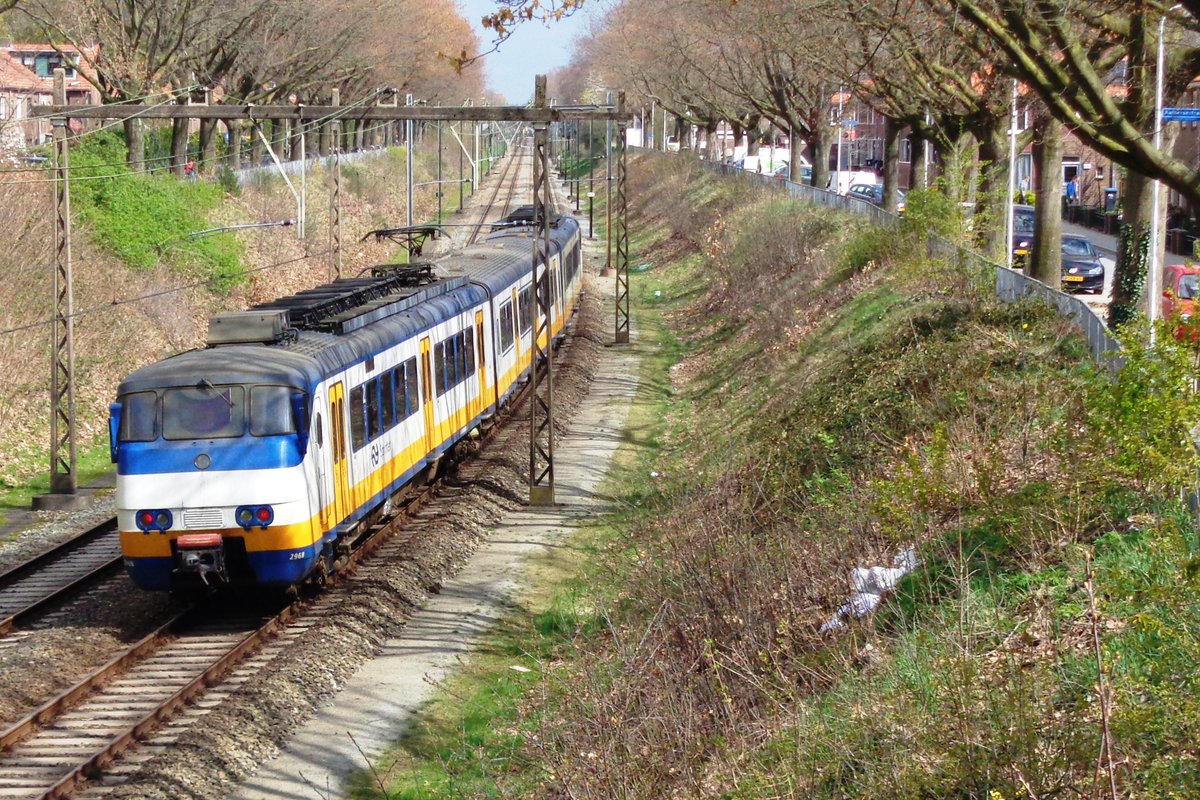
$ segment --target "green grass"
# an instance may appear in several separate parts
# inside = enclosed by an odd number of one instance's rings
[[[0,492],[0,524],[7,523],[10,513],[17,510],[29,510],[34,496],[49,493],[49,464],[47,463],[45,471],[26,485],[7,488]],[[76,473],[78,486],[83,486],[101,477],[115,469],[111,461],[107,442],[100,444],[81,446],[77,451]]]

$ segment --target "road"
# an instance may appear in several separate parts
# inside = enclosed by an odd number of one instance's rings
[[[1101,254],[1101,261],[1105,268],[1105,280],[1103,293],[1097,295],[1081,295],[1088,305],[1103,316],[1110,302],[1115,271],[1115,261],[1117,246],[1117,238],[1091,229],[1063,221],[1062,229],[1064,234],[1078,235],[1087,237]],[[1182,264],[1188,261],[1185,257],[1171,253],[1165,253],[1164,265]]]

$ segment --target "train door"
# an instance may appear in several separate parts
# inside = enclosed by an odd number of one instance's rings
[[[420,344],[421,362],[421,392],[424,402],[424,422],[426,446],[426,451],[431,454],[435,447],[437,438],[434,430],[433,385],[433,378],[431,364],[431,341],[428,337],[422,339]]]
[[[329,416],[330,426],[330,445],[332,449],[333,491],[333,500],[334,526],[347,518],[352,508],[350,497],[349,470],[346,429],[345,391],[342,382],[336,382],[330,388]]]
[[[313,443],[314,447],[318,505],[318,521],[321,535],[333,527],[332,491],[329,461],[332,451],[331,442],[326,438],[325,421],[326,415],[324,403],[319,402],[315,405],[317,409],[313,421]]]
[[[487,349],[485,345],[484,334],[484,311],[478,310],[475,317],[476,368],[477,366],[479,388],[478,397],[482,404],[485,397],[487,383],[486,356]]]

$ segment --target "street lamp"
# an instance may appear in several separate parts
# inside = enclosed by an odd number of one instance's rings
[[[1155,179],[1152,183],[1152,193],[1151,226],[1148,265],[1149,276],[1147,281],[1148,291],[1147,313],[1150,325],[1150,345],[1155,343],[1155,323],[1159,317],[1162,267],[1161,263],[1159,233],[1160,198],[1161,188],[1159,180]],[[1156,91],[1154,143],[1155,150],[1161,151],[1162,146],[1163,106],[1165,55],[1165,25],[1169,12],[1181,8],[1181,4],[1174,4],[1161,16],[1157,54]]]
[[[1006,266],[1011,269],[1013,264],[1014,212],[1013,207],[1017,162],[1018,88],[1017,80],[1012,80],[1012,103],[1010,119],[1009,142],[1009,158],[1008,191],[1005,206],[1006,212]]]

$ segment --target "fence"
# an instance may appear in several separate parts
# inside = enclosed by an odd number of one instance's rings
[[[1091,354],[1098,365],[1112,369],[1119,368],[1120,360],[1109,355],[1120,350],[1120,345],[1094,310],[1079,298],[1047,285],[1020,272],[991,262],[976,252],[936,237],[929,237],[929,256],[948,259],[965,267],[973,267],[984,273],[990,269],[995,275],[995,293],[1002,302],[1011,303],[1028,298],[1054,306],[1060,315],[1071,320],[1086,336]],[[713,172],[779,191],[785,189],[790,197],[810,204],[835,208],[869,218],[873,224],[894,228],[899,223],[899,217],[863,200],[844,196],[808,185],[799,184],[770,176],[746,172],[727,164],[700,162]]]
[[[234,172],[239,185],[243,187],[262,183],[264,176],[279,175],[279,170],[268,155],[261,165],[242,167]],[[297,160],[280,162],[283,173],[289,176],[299,175],[302,168],[311,171],[315,165],[327,162],[329,157],[315,155],[306,158],[304,162]],[[340,160],[343,165],[353,163],[381,155],[385,152],[385,148],[379,147],[349,152],[345,152],[340,155]]]

